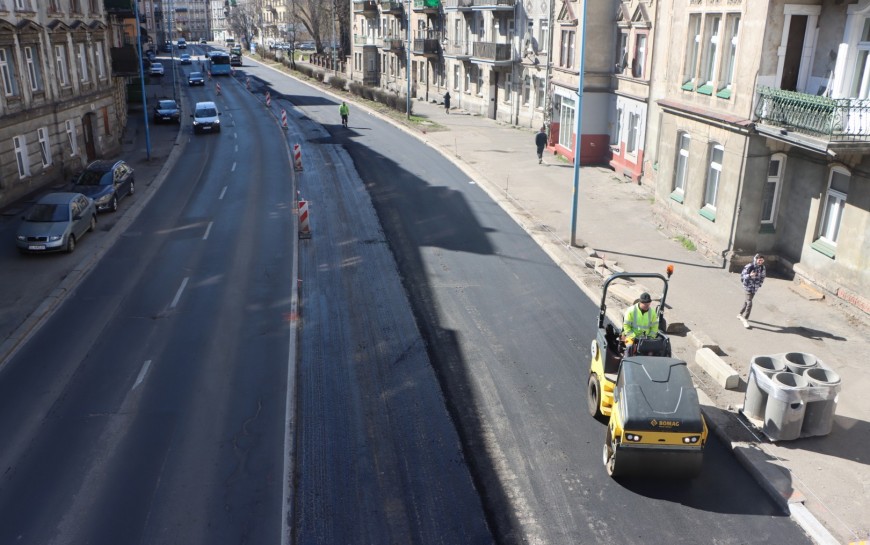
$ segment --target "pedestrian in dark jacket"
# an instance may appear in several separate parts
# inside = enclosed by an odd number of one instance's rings
[[[766,277],[766,269],[764,265],[764,257],[760,254],[756,254],[753,258],[752,262],[746,265],[741,272],[741,278],[745,294],[745,301],[738,317],[747,329],[751,327],[748,322],[752,306],[754,296],[763,283]]]
[[[450,96],[449,92],[446,92],[444,96],[444,104],[446,113],[449,114],[451,96]]]
[[[535,137],[535,141],[539,163],[540,165],[542,162],[543,152],[547,143],[547,135],[544,127],[542,126],[539,132]]]

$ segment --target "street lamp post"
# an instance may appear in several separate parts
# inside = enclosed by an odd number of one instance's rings
[[[406,77],[407,81],[406,98],[406,118],[410,120],[411,112],[411,76],[410,72],[411,68],[411,6],[411,0],[407,0],[407,4],[408,6],[406,10],[407,23],[406,32]]]
[[[143,62],[142,61],[143,57],[141,41],[141,31],[139,11],[138,0],[134,0],[134,6],[136,21],[136,36],[140,81],[143,104],[143,114],[145,126],[146,142],[146,157],[150,162],[151,156],[151,145],[146,92],[145,91]]]
[[[576,233],[578,209],[580,164],[582,103],[584,83],[584,70],[587,17],[587,7],[589,0],[583,0],[583,7],[582,14],[583,20],[581,29],[580,52],[577,108],[575,114],[575,131],[574,160],[573,193],[571,228],[571,235],[570,242],[571,246],[576,246]]]

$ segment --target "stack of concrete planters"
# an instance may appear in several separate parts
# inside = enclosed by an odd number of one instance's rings
[[[835,372],[811,354],[796,352],[757,356],[752,359],[745,398],[742,413],[772,440],[792,440],[803,437],[826,435],[831,431],[840,389],[840,378]]]

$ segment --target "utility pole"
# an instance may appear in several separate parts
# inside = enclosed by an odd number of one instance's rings
[[[547,64],[545,72],[545,98],[543,114],[543,124],[546,129],[548,136],[550,133],[550,129],[552,118],[552,105],[550,80],[553,63],[553,39],[555,28],[555,8],[556,0],[550,0],[549,4],[548,25]],[[582,81],[582,72],[580,78]]]
[[[410,120],[411,112],[411,73],[410,75],[411,64],[411,0],[407,0],[407,6],[406,13],[407,17],[406,38],[406,77],[407,81],[406,98],[406,118]]]
[[[582,103],[584,83],[585,45],[586,41],[587,13],[587,5],[590,0],[583,0],[583,6],[582,15],[583,19],[581,29],[579,70],[577,107],[575,113],[575,117],[576,121],[575,126],[574,167],[571,229],[570,246],[576,246],[576,233],[578,209],[580,165],[580,160],[582,121]]]
[[[146,157],[150,162],[151,156],[151,145],[147,101],[144,79],[144,70],[142,61],[143,57],[141,39],[141,33],[140,18],[138,0],[134,0],[134,7],[136,19],[136,34],[135,32],[137,47],[139,71],[142,97],[143,103],[143,114],[145,126],[146,142]]]

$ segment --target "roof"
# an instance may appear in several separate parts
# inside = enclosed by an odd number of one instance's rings
[[[703,426],[698,396],[686,363],[680,359],[648,356],[635,356],[623,359],[617,386],[620,391],[620,402],[624,429],[637,431],[648,430],[663,432],[671,431],[680,432],[699,433],[703,430]]]

